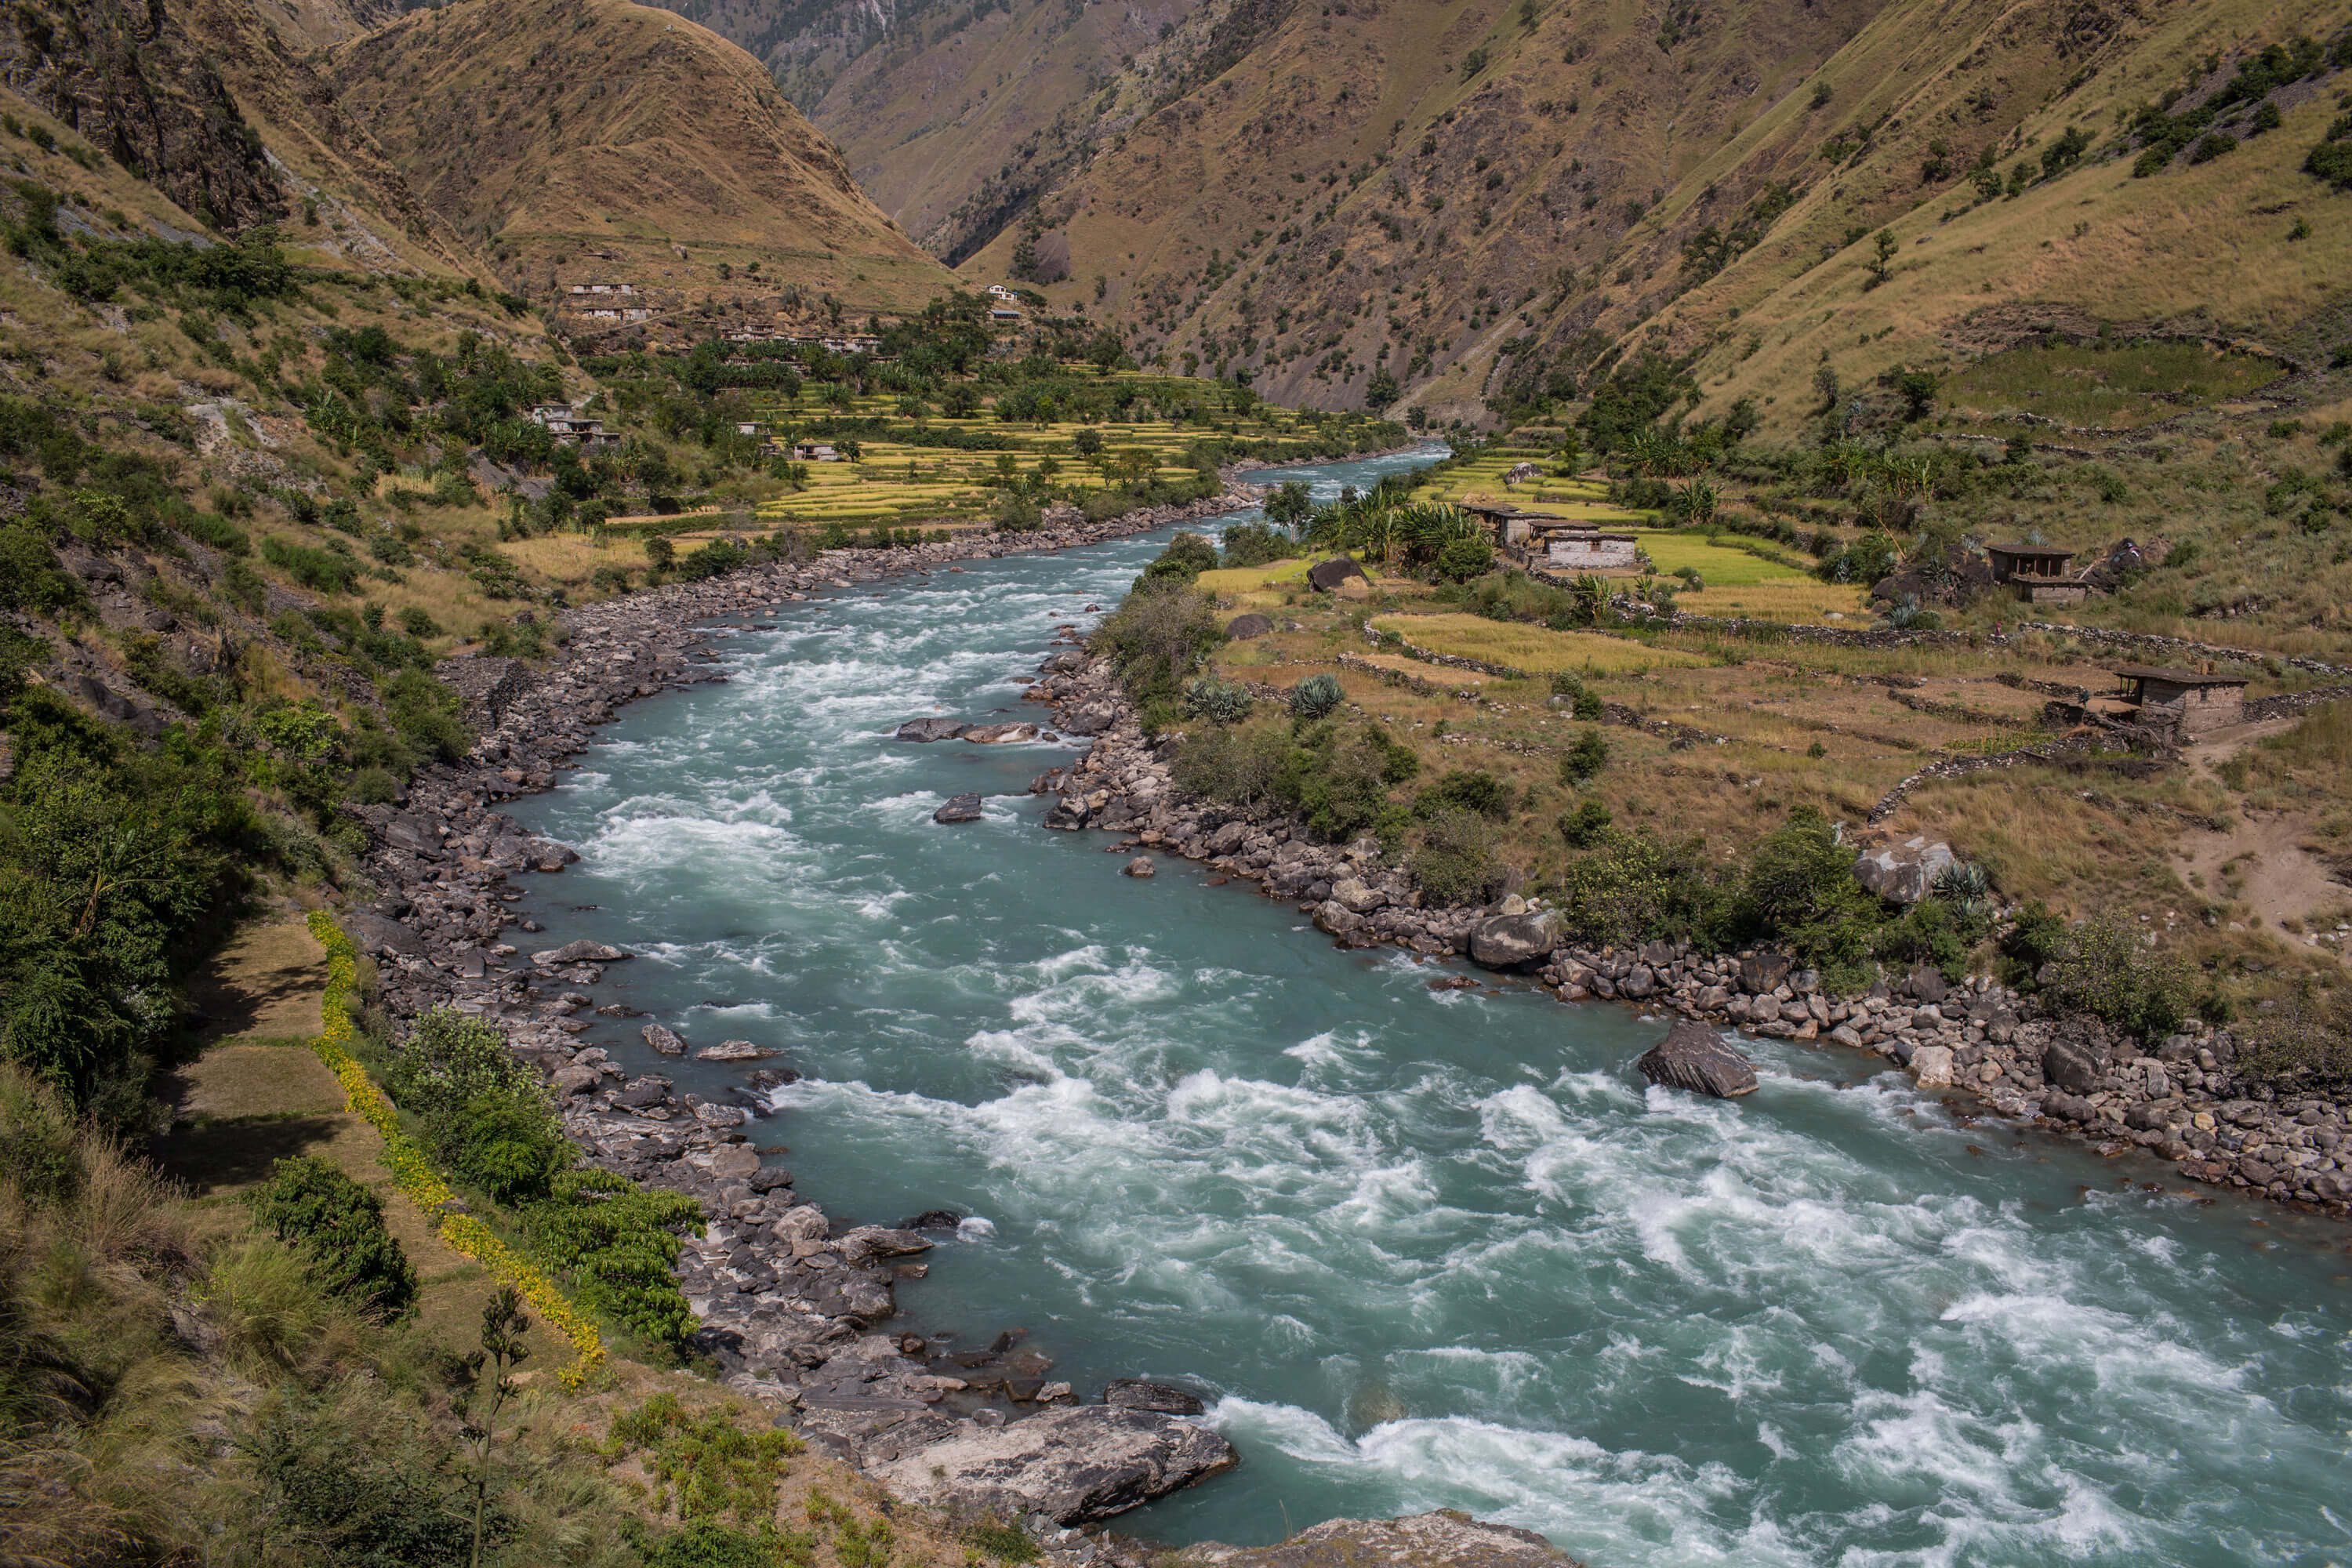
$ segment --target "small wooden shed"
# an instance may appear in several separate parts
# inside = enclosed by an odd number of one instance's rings
[[[2028,604],[2069,605],[2081,603],[2087,595],[2088,586],[2070,573],[2074,552],[2028,544],[1988,545],[1987,553],[1996,583],[2010,586]]]

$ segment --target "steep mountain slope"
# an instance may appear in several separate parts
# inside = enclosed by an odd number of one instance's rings
[[[1601,356],[1622,357],[1656,328],[1678,356],[1703,351],[1710,411],[1747,395],[1772,399],[1766,419],[1790,417],[1823,356],[1848,378],[2038,328],[2149,324],[2201,309],[2211,330],[2290,337],[2344,296],[2343,199],[2299,167],[2332,122],[2339,67],[2326,59],[2267,94],[2282,124],[2260,134],[2255,94],[2219,127],[2242,144],[2224,157],[2185,149],[2160,172],[2135,179],[2137,113],[2160,98],[2178,114],[2213,96],[2263,45],[2341,29],[2340,9],[2210,0],[2153,7],[2096,0],[1841,0],[1803,7],[1479,0],[1443,8],[1381,2],[1313,7],[1265,3],[1189,17],[1163,50],[1215,20],[1247,23],[1245,41],[1171,99],[1150,91],[1155,51],[1065,122],[1059,164],[978,193],[960,218],[996,232],[976,247],[951,224],[925,237],[978,277],[1025,274],[1059,304],[1100,311],[1174,361],[1247,373],[1271,395],[1332,406],[1385,400],[1401,388],[1430,416],[1484,419],[1580,389]],[[1892,227],[1902,258],[1884,291],[1872,283],[1878,230]],[[1874,345],[1841,316],[1864,296]],[[1985,158],[1999,170],[1990,202],[1978,195]],[[1131,130],[1105,116],[1112,104],[1135,107]]]
[[[950,279],[862,195],[836,153],[738,47],[675,15],[614,0],[467,0],[408,16],[337,48],[330,68],[338,96],[413,180],[427,205],[490,251],[509,283],[541,297],[589,277],[662,291],[683,303],[793,289],[829,292],[856,310],[919,306]]]
[[[1205,7],[1202,0],[1133,0],[1118,5],[1073,4],[1066,0],[671,0],[667,7],[714,28],[767,64],[785,93],[838,143],[861,185],[905,227],[943,255],[956,255],[952,237],[933,240],[933,231],[973,192],[994,183],[1004,166],[1024,161],[1023,145],[1074,110],[1088,119],[1087,102],[1183,17]]]
[[[976,270],[1019,271],[1023,240],[1048,273],[1066,264],[1069,299],[1097,300],[1155,347],[1212,365],[1251,369],[1269,394],[1333,405],[1361,402],[1378,366],[1407,384],[1483,351],[1508,331],[1500,320],[1572,271],[1602,263],[1632,224],[1693,167],[1868,22],[1873,0],[1842,0],[1801,8],[1741,6],[1706,16],[1628,3],[1571,7],[1486,0],[1440,7],[1376,3],[1268,9],[1248,47],[1226,68],[1148,115],[981,251]]]

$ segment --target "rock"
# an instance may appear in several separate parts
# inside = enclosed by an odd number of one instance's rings
[[[1106,1384],[1103,1397],[1106,1405],[1183,1416],[1194,1416],[1205,1414],[1205,1405],[1198,1396],[1172,1385],[1139,1379],[1117,1379]]]
[[[660,1054],[670,1056],[684,1056],[688,1049],[687,1042],[677,1033],[656,1023],[648,1023],[642,1027],[641,1036],[648,1046]]]
[[[943,717],[931,717],[911,720],[901,723],[893,733],[894,739],[919,743],[926,743],[956,739],[964,735],[970,727],[964,721]]]
[[[1950,985],[1940,970],[1923,966],[1913,971],[1906,982],[1905,990],[1916,1000],[1932,1005],[1942,1004],[1950,994]]]
[[[420,958],[425,952],[425,944],[413,931],[397,921],[366,910],[352,910],[341,917],[344,931],[362,951],[375,955],[398,954]]]
[[[1249,613],[1235,617],[1226,627],[1227,637],[1234,640],[1248,640],[1269,635],[1276,629],[1270,617],[1258,613]]]
[[[1760,995],[1771,993],[1786,981],[1793,969],[1793,962],[1788,954],[1767,951],[1754,953],[1739,961],[1739,982],[1742,989],[1749,994]]]
[[[1149,856],[1137,856],[1129,860],[1123,869],[1124,876],[1146,880],[1156,874],[1156,865]]]
[[[1457,1510],[1444,1510],[1386,1521],[1328,1520],[1276,1545],[1245,1549],[1205,1542],[1175,1554],[1175,1568],[1575,1568],[1573,1562],[1535,1531],[1480,1521]]]
[[[1484,967],[1499,970],[1517,969],[1547,960],[1558,939],[1557,920],[1547,911],[1517,915],[1495,915],[1478,923],[1472,931],[1469,946],[1471,959]]]
[[[973,1425],[959,1426],[947,1436],[866,1468],[867,1477],[908,1501],[1013,1518],[1037,1512],[1062,1526],[1105,1519],[1230,1468],[1237,1458],[1223,1436],[1183,1419],[1149,1411],[1090,1405],[1053,1410],[991,1430]]]
[[[2053,1038],[2044,1049],[2042,1064],[2043,1078],[2051,1084],[2076,1095],[2088,1095],[2095,1090],[2106,1071],[2108,1057],[2104,1042],[2088,1037],[2086,1032],[2069,1032]]]
[[[1350,579],[1366,580],[1366,574],[1352,558],[1341,555],[1316,563],[1307,573],[1307,582],[1314,590],[1321,592],[1336,592]]]
[[[931,817],[935,823],[946,825],[967,823],[980,820],[983,817],[982,798],[978,793],[954,795],[937,809]]]
[[[1951,1087],[1953,1081],[1954,1054],[1948,1047],[1929,1045],[1919,1047],[1914,1055],[1909,1066],[1918,1086],[1923,1089]]]
[[[695,1054],[698,1060],[729,1062],[763,1059],[772,1053],[750,1041],[737,1039],[723,1041],[717,1045],[705,1047]]]
[[[1333,884],[1331,897],[1355,914],[1367,914],[1389,902],[1387,895],[1356,878],[1343,878]]]
[[[721,1183],[748,1182],[761,1170],[759,1153],[747,1143],[730,1143],[720,1148],[710,1158],[709,1171],[713,1179]]]
[[[1674,1024],[1664,1039],[1637,1059],[1636,1068],[1648,1081],[1718,1098],[1737,1098],[1755,1091],[1759,1082],[1751,1064],[1712,1029],[1685,1020]]]
[[[934,1209],[902,1220],[896,1228],[903,1231],[953,1230],[960,1226],[962,1217],[952,1211]]]
[[[538,952],[530,956],[536,966],[554,968],[582,963],[604,963],[620,961],[632,956],[623,950],[583,939],[558,948]]]
[[[559,1069],[551,1079],[551,1087],[559,1100],[572,1098],[587,1092],[595,1088],[601,1076],[594,1068],[574,1065]]]
[[[963,731],[961,738],[969,742],[982,744],[1003,744],[1022,742],[1035,740],[1040,732],[1037,724],[1026,722],[1012,722],[991,726],[973,726]]]
[[[1928,841],[1924,836],[1916,836],[1903,843],[1864,852],[1853,862],[1853,874],[1864,889],[1887,901],[1908,905],[1916,903],[1931,890],[1937,876],[1958,860],[1948,843]]]

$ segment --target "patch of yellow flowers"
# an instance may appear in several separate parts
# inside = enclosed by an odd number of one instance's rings
[[[358,952],[352,942],[324,910],[309,915],[309,928],[328,952],[329,965],[321,1031],[311,1042],[313,1051],[343,1086],[349,1110],[373,1126],[383,1139],[383,1158],[399,1190],[434,1219],[441,1239],[454,1250],[482,1264],[495,1279],[520,1292],[544,1321],[572,1345],[576,1358],[560,1374],[566,1388],[579,1388],[601,1368],[606,1354],[598,1327],[567,1300],[545,1274],[500,1239],[478,1217],[460,1211],[457,1194],[433,1168],[425,1154],[400,1127],[396,1110],[349,1050],[356,1033],[352,1013],[358,994]]]

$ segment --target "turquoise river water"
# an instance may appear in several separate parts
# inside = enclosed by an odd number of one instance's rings
[[[2108,1161],[2036,1133],[1957,1121],[1879,1061],[1831,1047],[1756,1041],[1761,1091],[1733,1104],[1644,1088],[1631,1064],[1664,1025],[1611,1005],[1569,1006],[1528,989],[1432,992],[1433,970],[1395,954],[1342,953],[1289,908],[1175,861],[1150,882],[1124,879],[1103,835],[1046,833],[1025,783],[1069,748],[896,744],[889,729],[916,714],[1038,717],[1017,698],[1057,626],[1112,603],[1165,539],[1157,536],[841,591],[736,628],[720,645],[732,679],[632,706],[555,791],[516,810],[584,858],[526,896],[556,941],[589,935],[632,948],[598,998],[635,1003],[699,1042],[751,1037],[803,1072],[759,1133],[835,1216],[880,1223],[942,1205],[975,1216],[899,1294],[908,1327],[977,1340],[1023,1325],[1083,1392],[1120,1374],[1191,1382],[1244,1456],[1236,1471],[1121,1520],[1121,1528],[1171,1541],[1265,1542],[1322,1519],[1453,1507],[1538,1530],[1600,1568],[1902,1563],[2315,1564],[2352,1561],[2352,1331],[2346,1232],[2231,1197],[2200,1204],[2150,1160]],[[590,1039],[709,1092],[729,1069],[653,1059],[629,1023],[600,1023]],[[938,827],[933,807],[967,789],[992,793],[983,822]],[[1327,495],[1402,458],[1300,469]]]

